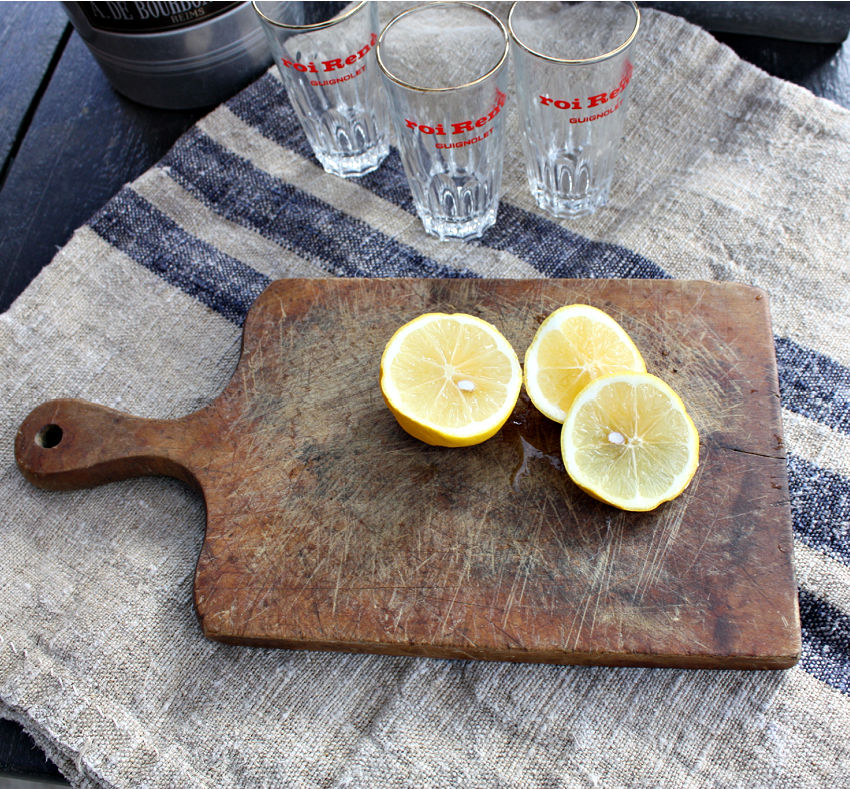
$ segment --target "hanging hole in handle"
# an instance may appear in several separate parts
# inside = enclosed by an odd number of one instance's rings
[[[53,448],[59,444],[62,439],[63,433],[62,428],[55,424],[48,424],[41,429],[35,436],[35,443],[41,447],[47,449]]]

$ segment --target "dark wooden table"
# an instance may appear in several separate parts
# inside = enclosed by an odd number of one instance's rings
[[[0,313],[5,310],[82,224],[126,183],[137,177],[162,157],[180,135],[210,108],[170,112],[141,106],[115,93],[76,32],[72,29],[59,3],[0,2]],[[850,41],[841,46],[850,24],[850,3],[696,3],[642,3],[684,16],[707,28],[742,57],[772,74],[803,86],[850,109]],[[13,775],[63,783],[62,776],[19,725],[0,720],[0,775]]]

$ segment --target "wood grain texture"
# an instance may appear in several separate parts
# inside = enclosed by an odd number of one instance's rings
[[[798,660],[800,639],[786,470],[772,334],[766,297],[757,289],[725,283],[630,280],[339,280],[278,280],[261,295],[245,322],[242,358],[227,388],[209,407],[172,422],[139,419],[76,401],[57,401],[38,407],[19,430],[15,452],[23,474],[43,487],[75,487],[143,473],[167,473],[185,480],[204,492],[208,528],[195,577],[195,604],[206,635],[230,643],[452,657],[566,663],[700,667],[783,668]],[[558,306],[586,302],[609,312],[632,335],[652,371],[679,391],[701,434],[700,468],[684,495],[650,513],[625,513],[587,497],[565,476],[559,455],[559,426],[538,414],[524,395],[501,433],[475,448],[449,449],[424,445],[402,432],[382,401],[377,375],[383,346],[398,326],[424,311],[469,312],[497,325],[522,356],[541,320]]]

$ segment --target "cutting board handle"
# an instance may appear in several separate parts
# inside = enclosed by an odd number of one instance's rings
[[[22,474],[37,487],[54,490],[65,490],[86,487],[142,475],[164,475],[176,477],[195,487],[200,487],[186,458],[187,434],[191,420],[160,420],[140,418],[96,404],[76,399],[56,399],[37,406],[25,419],[18,431],[15,442],[15,457]]]

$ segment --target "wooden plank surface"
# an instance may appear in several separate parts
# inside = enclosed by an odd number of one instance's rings
[[[73,32],[0,191],[0,217],[4,218],[0,235],[0,312],[4,311],[19,292],[69,239],[72,232],[84,223],[127,182],[141,174],[166,153],[176,138],[207,110],[167,111],[144,107],[121,96],[113,90],[79,35]]]
[[[143,473],[171,474],[200,488],[207,506],[207,531],[194,582],[196,606],[208,637],[242,644],[535,662],[696,667],[783,668],[796,662],[800,647],[789,503],[774,351],[766,299],[758,289],[723,283],[633,280],[356,280],[281,280],[264,291],[246,319],[242,358],[228,387],[209,407],[177,421],[139,420],[77,401],[48,402],[26,419],[15,444],[19,465],[29,480],[45,487],[70,488]],[[403,433],[383,403],[377,379],[382,348],[397,327],[424,311],[470,312],[500,327],[522,357],[541,320],[557,307],[574,302],[594,304],[612,314],[632,335],[651,371],[669,382],[682,396],[701,434],[701,466],[684,495],[650,513],[626,513],[589,498],[569,481],[560,462],[559,425],[543,417],[524,396],[500,434],[478,446],[458,450],[427,446]]]
[[[0,173],[6,170],[7,160],[20,136],[25,134],[25,120],[34,102],[37,104],[40,89],[44,80],[49,80],[51,63],[63,39],[63,35],[69,26],[67,18],[59,3],[3,2],[0,6],[0,102]]]
[[[16,721],[0,719],[0,789],[46,789],[63,782],[61,772],[46,756],[33,739]],[[49,780],[50,784],[34,784],[3,783],[3,776],[8,775],[21,779],[36,778]]]

